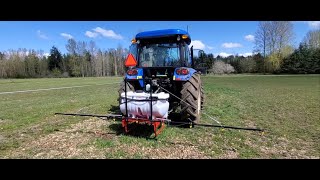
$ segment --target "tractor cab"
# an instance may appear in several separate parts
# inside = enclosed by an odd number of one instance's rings
[[[142,68],[147,67],[176,67],[180,66],[191,67],[192,60],[188,45],[191,43],[190,35],[185,31],[177,29],[168,29],[166,30],[162,30],[142,32],[137,34],[135,38],[132,40],[132,44],[130,48],[130,52],[134,55],[138,62],[137,66]]]
[[[187,69],[193,67],[192,46],[190,50],[189,47],[191,40],[190,35],[186,31],[178,29],[167,29],[163,30],[149,31],[138,33],[132,41],[130,48],[130,54],[134,58],[135,64],[126,64],[128,70],[126,75],[128,80],[136,79],[140,79],[139,82],[142,90],[146,83],[141,79],[149,78],[170,81],[187,79],[190,75],[189,71],[195,71],[192,69]]]

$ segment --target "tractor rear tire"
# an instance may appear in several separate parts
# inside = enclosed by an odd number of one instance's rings
[[[202,98],[201,94],[201,83],[200,74],[196,73],[194,74],[193,74],[191,78],[183,84],[181,92],[181,97],[182,101],[180,102],[181,106],[181,117],[183,121],[191,122],[195,123],[199,123],[200,119],[200,114]]]
[[[119,106],[121,103],[121,93],[125,92],[125,84],[124,80],[122,83],[121,81],[120,87],[118,91],[119,95],[118,98]],[[126,83],[127,85],[126,89],[127,87],[127,93],[128,91],[132,91],[134,92],[135,90],[133,85],[131,84],[129,83],[131,82],[128,82]]]

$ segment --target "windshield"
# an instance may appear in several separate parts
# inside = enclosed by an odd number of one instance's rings
[[[156,44],[144,45],[140,46],[139,55],[139,65],[142,67],[155,67],[172,66],[176,66],[180,64],[180,60],[179,47],[176,43],[171,43],[173,44]]]

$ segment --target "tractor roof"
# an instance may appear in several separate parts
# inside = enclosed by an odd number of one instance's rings
[[[164,29],[162,30],[147,31],[138,33],[135,38],[138,39],[148,39],[155,38],[168,37],[178,35],[187,35],[190,43],[191,39],[190,35],[186,31],[179,29]]]

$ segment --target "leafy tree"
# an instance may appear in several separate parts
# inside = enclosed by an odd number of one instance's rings
[[[283,73],[320,73],[320,48],[315,49],[313,48],[308,48],[311,47],[306,44],[307,43],[302,43],[298,46],[300,47],[294,51],[291,55],[284,59],[281,69]]]
[[[50,56],[48,58],[48,67],[51,72],[54,68],[56,68],[60,71],[62,71],[62,56],[60,52],[57,47],[53,46],[50,51]]]

